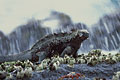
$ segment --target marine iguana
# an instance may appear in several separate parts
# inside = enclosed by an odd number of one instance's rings
[[[32,48],[26,51],[22,52],[18,54],[12,55],[0,56],[0,63],[7,61],[14,61],[21,60],[19,61],[27,60],[31,60],[32,62],[36,62],[38,61],[39,63],[44,59],[47,57],[50,57],[56,54],[56,53],[60,53],[59,54],[62,58],[65,54],[69,55],[73,55],[73,57],[76,57],[77,56],[77,52],[80,47],[81,43],[89,37],[89,34],[87,30],[72,30],[68,33],[69,32],[61,33],[56,33],[47,35],[42,38],[37,42],[34,44]]]

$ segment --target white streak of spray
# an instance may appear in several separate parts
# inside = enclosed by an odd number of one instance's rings
[[[116,34],[120,42],[120,37],[117,31]]]
[[[117,42],[114,36],[112,34],[112,37],[115,43],[116,46],[117,44]]]
[[[109,45],[108,44],[108,40],[106,36],[105,38],[105,42],[108,50]]]

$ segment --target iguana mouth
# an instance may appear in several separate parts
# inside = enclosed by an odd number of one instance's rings
[[[83,36],[79,38],[82,40],[85,40],[89,37]]]
[[[88,38],[89,37],[89,33],[83,33],[83,36],[80,38],[84,40]]]

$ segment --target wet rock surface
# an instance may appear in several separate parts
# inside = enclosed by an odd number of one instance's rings
[[[68,67],[67,64],[62,64],[59,69],[55,71],[51,71],[45,70],[42,72],[35,72],[33,73],[33,77],[27,80],[56,80],[62,76],[69,74],[70,72],[74,72],[84,74],[85,76],[85,78],[81,78],[81,80],[93,80],[94,77],[98,77],[103,78],[103,77],[107,79],[107,80],[111,80],[113,75],[114,75],[114,72],[120,71],[120,61],[119,63],[113,64],[106,64],[104,63],[95,65],[94,67],[90,66],[89,66],[86,64],[76,64],[75,63],[74,68]],[[71,80],[69,79],[63,79],[66,80]],[[76,80],[77,80],[77,79],[73,79]],[[80,77],[79,79],[80,80]]]

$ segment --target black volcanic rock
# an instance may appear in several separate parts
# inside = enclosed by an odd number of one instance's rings
[[[57,70],[51,71],[48,69],[46,69],[40,72],[36,71],[34,71],[32,72],[33,76],[28,78],[26,77],[23,79],[17,79],[15,75],[12,79],[5,79],[8,80],[58,80],[58,78],[59,78],[70,73],[71,72],[79,73],[85,75],[85,77],[83,78],[78,77],[80,78],[78,79],[74,78],[73,80],[94,80],[94,78],[105,78],[107,80],[112,80],[113,75],[115,75],[115,71],[116,72],[120,71],[120,62],[113,64],[106,64],[104,63],[98,64],[94,66],[89,66],[86,64],[74,64],[74,67],[69,67],[68,64],[61,64],[59,68]],[[71,80],[73,79],[67,78],[62,79],[65,80]]]
[[[59,69],[58,69],[54,71],[45,70],[42,72],[35,72],[33,73],[33,77],[29,79],[25,79],[28,80],[56,80],[62,76],[69,74],[70,72],[74,72],[84,74],[85,76],[85,78],[78,78],[81,80],[92,80],[96,77],[102,78],[106,78],[106,80],[111,80],[113,75],[114,75],[114,72],[120,71],[120,63],[112,64],[106,64],[102,63],[104,64],[97,64],[97,65],[93,67],[89,66],[86,64],[76,64],[75,63],[74,68],[68,67],[67,64],[62,64]],[[63,80],[68,80],[68,78],[67,78]],[[78,80],[76,79],[74,78],[74,80]],[[70,80],[72,80],[71,78]]]

